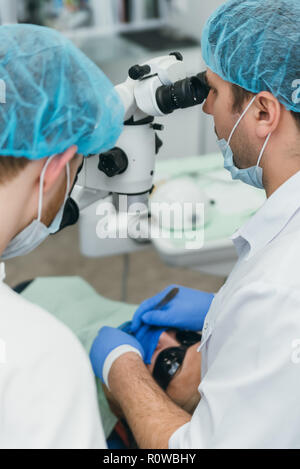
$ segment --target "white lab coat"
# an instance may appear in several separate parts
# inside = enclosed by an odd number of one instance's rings
[[[276,191],[252,219],[245,224],[232,238],[239,254],[239,260],[226,283],[215,297],[205,322],[202,346],[202,381],[199,388],[201,400],[190,422],[176,431],[169,441],[170,448],[300,448],[300,171]]]
[[[46,312],[22,298],[3,283],[3,263],[0,278],[0,448],[80,448],[105,448],[106,444],[98,410],[95,382],[89,360],[80,343],[66,327]]]

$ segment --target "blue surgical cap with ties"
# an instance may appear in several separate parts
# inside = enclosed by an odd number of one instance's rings
[[[124,109],[120,99],[113,86],[103,72],[65,37],[52,29],[32,25],[18,24],[0,26],[0,76],[1,92],[0,113],[0,156],[24,157],[35,160],[63,152],[72,145],[78,145],[78,153],[85,155],[101,153],[113,147],[121,133],[123,128]]]
[[[229,0],[214,12],[205,25],[202,38],[202,53],[207,66],[215,73],[225,80],[256,94],[262,91],[270,91],[289,111],[300,112],[300,0]]]

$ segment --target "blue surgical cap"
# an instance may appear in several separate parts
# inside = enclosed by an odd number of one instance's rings
[[[270,91],[288,110],[300,112],[300,0],[230,0],[217,9],[206,23],[202,38],[202,49],[203,57],[208,67],[223,79],[256,94],[262,91]]]
[[[96,154],[112,148],[120,135],[123,127],[124,108],[113,86],[103,72],[65,37],[54,30],[38,26],[18,24],[0,26],[0,89],[1,93],[0,112],[0,155],[5,156],[24,157],[34,160],[63,152],[72,145],[78,145],[78,153],[85,155]]]

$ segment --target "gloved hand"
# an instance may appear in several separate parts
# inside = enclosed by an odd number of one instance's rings
[[[151,364],[152,357],[157,346],[161,335],[167,328],[161,328],[150,326],[144,324],[139,328],[137,332],[133,334],[131,326],[133,325],[131,321],[120,326],[120,329],[126,333],[134,335],[142,347],[144,351],[144,364]]]
[[[117,358],[128,352],[136,352],[144,361],[144,351],[142,347],[135,337],[124,332],[119,329],[108,327],[103,327],[99,332],[91,348],[90,354],[90,358],[95,375],[102,380],[107,387],[109,388],[108,380],[110,369]]]
[[[144,350],[144,364],[151,364],[152,357],[158,344],[161,335],[166,329],[164,328],[152,327],[145,324],[140,327],[140,328],[135,334],[136,339],[138,340]]]
[[[198,331],[202,330],[206,315],[214,298],[214,294],[200,291],[176,285],[171,285],[157,295],[143,302],[135,313],[131,328],[134,334],[141,328],[143,324],[154,325],[160,327],[175,328],[185,330]],[[173,288],[179,288],[179,292],[168,304],[156,310],[156,307]]]

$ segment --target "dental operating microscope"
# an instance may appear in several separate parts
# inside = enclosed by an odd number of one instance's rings
[[[131,67],[126,81],[115,88],[123,103],[125,110],[124,129],[114,148],[103,154],[87,158],[77,184],[75,199],[79,206],[81,211],[80,229],[81,249],[84,254],[91,257],[129,252],[137,248],[131,249],[130,244],[135,243],[139,240],[109,236],[105,239],[96,239],[97,225],[97,217],[101,212],[101,204],[109,204],[115,208],[116,212],[120,218],[131,213],[132,207],[144,207],[144,219],[148,219],[148,200],[153,187],[156,157],[162,144],[160,137],[163,127],[155,119],[172,113],[177,110],[188,108],[203,103],[209,92],[209,87],[206,81],[206,72],[191,77],[187,77],[183,56],[178,52],[174,52],[169,55],[153,59],[146,63]]]

